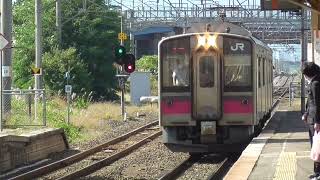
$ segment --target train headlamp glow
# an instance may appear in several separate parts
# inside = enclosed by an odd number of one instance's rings
[[[212,35],[207,34],[203,35],[197,35],[197,48],[203,47],[204,48],[207,50],[208,49],[211,47],[216,48],[217,46],[216,41],[217,37],[216,35]]]
[[[216,36],[212,35],[210,35],[209,37],[208,35],[207,41],[207,45],[210,47],[214,47],[215,49],[216,45]]]
[[[204,36],[199,36],[197,37],[198,41],[198,47],[205,46],[206,42],[206,37]]]

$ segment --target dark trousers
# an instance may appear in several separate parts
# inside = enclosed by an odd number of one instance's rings
[[[309,126],[309,137],[311,145],[312,147],[313,140],[314,130],[314,126],[315,125],[311,124]],[[320,162],[314,162],[314,171],[315,173],[319,173],[320,175]]]

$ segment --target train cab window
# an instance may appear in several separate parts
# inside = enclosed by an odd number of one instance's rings
[[[223,45],[224,49],[224,91],[229,92],[236,91],[240,92],[247,91],[252,91],[252,58],[251,54],[252,46],[249,40],[237,38],[224,37]]]
[[[200,75],[199,77],[200,87],[204,88],[213,87],[214,85],[214,65],[213,60],[214,60],[212,56],[202,56],[200,59],[199,64],[200,72],[199,70]]]
[[[179,38],[166,41],[161,44],[161,50],[160,59],[161,71],[162,89],[166,90],[175,89],[188,90],[190,86],[190,71],[189,73],[190,67],[190,40],[186,37],[182,37],[184,38]]]

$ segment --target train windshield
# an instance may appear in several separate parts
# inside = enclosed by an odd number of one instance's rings
[[[161,56],[160,54],[162,77],[162,86],[164,89],[169,88],[188,88],[190,85],[190,78],[189,80],[190,74],[189,70],[190,58],[190,41],[188,37],[180,38],[166,41],[162,43],[161,48]]]
[[[252,89],[252,60],[251,55],[252,49],[250,41],[241,39],[224,37],[224,44],[224,86],[225,84],[224,91],[251,91]]]

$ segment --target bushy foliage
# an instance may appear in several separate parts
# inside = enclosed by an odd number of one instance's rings
[[[44,54],[43,59],[43,68],[45,69],[44,74],[44,78],[46,83],[46,87],[55,92],[63,91],[65,84],[67,84],[65,76],[66,72],[70,71],[70,77],[69,84],[73,84],[73,92],[77,93],[77,94],[86,89],[90,89],[90,82],[92,81],[92,77],[88,74],[87,70],[87,66],[78,56],[75,48],[68,48],[70,49],[62,50],[55,49],[52,51]]]
[[[78,109],[87,109],[89,105],[89,104],[92,100],[92,93],[89,94],[85,93],[84,94],[75,98],[74,103],[73,105]]]
[[[60,128],[64,129],[65,132],[68,138],[68,141],[71,142],[78,140],[80,137],[81,139],[81,129],[83,128],[75,126],[66,122],[66,118],[67,114],[65,109],[61,109],[60,105],[58,104],[53,100],[49,100],[47,104],[47,112],[46,117],[47,115],[47,122],[50,127]]]
[[[116,87],[116,82],[115,76],[116,70],[113,66],[113,48],[115,44],[119,44],[117,38],[117,34],[120,30],[120,21],[119,14],[114,11],[106,10],[109,8],[104,4],[104,0],[96,0],[94,4],[88,4],[86,12],[87,12],[75,19],[66,23],[63,29],[63,40],[64,38],[63,47],[75,46],[80,56],[88,65],[88,71],[93,77],[91,84],[94,99],[108,99],[108,100],[116,98],[114,87]],[[63,4],[64,9],[69,9],[65,12],[65,16],[70,17],[74,16],[74,12],[78,11],[79,7],[82,7],[82,0],[71,0]]]
[[[34,1],[24,0],[20,0],[15,3],[13,10],[13,17],[15,46],[14,51],[13,61],[14,85],[20,88],[27,88],[33,84],[33,77],[30,72],[31,72],[31,67],[34,66],[35,54],[35,40],[34,5]],[[54,25],[55,21],[55,8],[44,8],[43,15],[42,23],[43,27],[43,51],[45,52],[50,51],[51,47],[56,46],[56,42],[54,37],[55,31]],[[52,0],[42,0],[43,7],[48,7],[52,6]]]
[[[138,60],[136,64],[137,64],[137,69],[141,71],[146,71],[150,72],[154,74],[157,74],[158,70],[158,56],[154,55],[150,56],[144,56]]]
[[[55,12],[54,3],[50,0],[42,0],[43,6],[43,16],[42,20],[43,26],[43,35],[44,71],[44,77],[46,85],[55,91],[60,90],[64,84],[64,75],[66,71],[66,61],[75,66],[72,70],[73,79],[72,83],[74,90],[78,91],[84,87],[86,93],[93,91],[93,99],[111,100],[117,98],[115,91],[116,83],[115,74],[116,70],[112,65],[113,61],[112,54],[114,45],[118,44],[117,35],[120,29],[120,20],[116,11],[109,10],[105,4],[104,0],[97,0],[87,3],[86,9],[83,9],[83,0],[71,0],[62,2],[63,21],[62,36],[62,51],[57,50],[58,44],[56,35],[55,20]],[[31,67],[34,66],[35,52],[35,38],[34,33],[35,29],[34,18],[34,1],[24,0],[18,0],[14,5],[14,32],[15,43],[13,67],[14,79],[14,86],[21,88],[27,88],[33,84],[33,78],[30,72]]]

